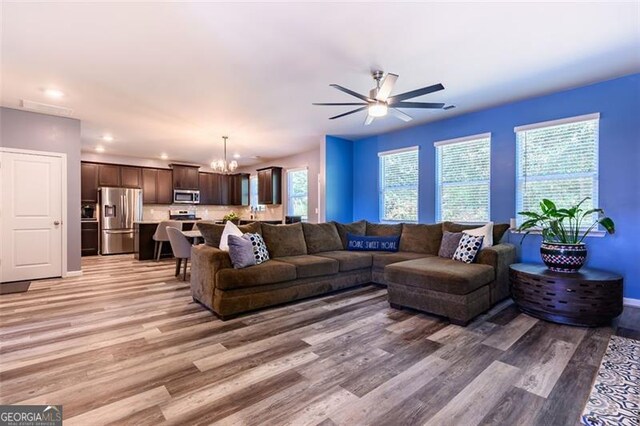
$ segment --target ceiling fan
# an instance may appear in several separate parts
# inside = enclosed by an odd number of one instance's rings
[[[371,124],[375,118],[385,117],[389,112],[396,117],[404,121],[409,121],[413,118],[405,113],[399,110],[399,108],[435,109],[449,109],[455,106],[447,106],[443,103],[405,102],[405,100],[439,91],[444,89],[443,84],[436,84],[393,96],[390,96],[397,79],[399,75],[388,73],[385,76],[383,71],[376,70],[371,74],[376,83],[376,87],[370,91],[369,96],[363,95],[336,84],[331,84],[330,86],[357,98],[365,102],[353,103],[313,103],[313,105],[328,106],[360,106],[359,108],[328,118],[332,120],[346,116],[360,111],[367,110],[367,116],[364,124],[367,125]]]

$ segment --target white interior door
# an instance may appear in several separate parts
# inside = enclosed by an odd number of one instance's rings
[[[6,282],[62,276],[63,229],[62,217],[63,211],[63,158],[45,155],[9,152],[0,152],[1,200],[0,212],[1,220],[1,240],[0,281]]]

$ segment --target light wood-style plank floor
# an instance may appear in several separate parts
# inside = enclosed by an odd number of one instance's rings
[[[83,258],[83,277],[35,282],[27,293],[0,295],[0,404],[63,404],[65,425],[130,424],[313,425],[416,424],[439,425],[576,425],[608,341],[616,326],[591,329],[555,325],[521,314],[507,301],[463,329],[442,319],[414,311],[390,309],[385,289],[372,285],[259,312],[223,323],[191,299],[188,283],[174,279],[174,262],[137,262],[130,256]],[[621,319],[619,333],[637,338],[637,312],[629,312],[629,319]]]

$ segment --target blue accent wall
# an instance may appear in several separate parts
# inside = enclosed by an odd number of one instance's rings
[[[352,209],[354,197],[353,172],[353,142],[346,139],[330,136],[326,136],[325,141],[325,156],[326,166],[325,170],[326,182],[326,221],[351,222],[353,215]]]
[[[435,220],[435,150],[432,144],[437,141],[491,132],[491,215],[493,221],[506,222],[515,216],[515,157],[516,145],[514,127],[522,125],[600,112],[599,193],[599,205],[616,221],[617,231],[613,236],[588,238],[589,256],[587,266],[616,271],[625,277],[625,297],[640,299],[640,194],[640,73],[603,82],[500,106],[406,129],[359,140],[353,142],[353,193],[351,218],[348,207],[337,216],[345,219],[378,221],[378,152],[416,145],[420,145],[419,222],[432,224]],[[518,245],[521,261],[541,263],[539,252],[540,236],[529,236],[520,248],[520,235],[510,235],[506,238]],[[344,185],[343,181],[334,179],[332,185]],[[334,191],[327,180],[327,194]],[[344,164],[348,158],[347,153],[340,163]]]

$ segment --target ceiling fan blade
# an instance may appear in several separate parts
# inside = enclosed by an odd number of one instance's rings
[[[365,107],[358,108],[354,110],[344,113],[328,118],[331,120],[335,119],[352,114],[363,110],[367,109],[367,106],[363,106]]]
[[[432,109],[441,109],[446,105],[443,103],[432,103],[410,102],[398,102],[393,104],[393,108],[409,108]]]
[[[396,117],[406,122],[411,121],[412,119],[412,117],[394,108],[390,108],[388,109],[389,113],[390,113]]]
[[[381,101],[386,101],[393,89],[398,78],[398,75],[390,73],[388,73],[385,77],[376,96],[376,100]]]
[[[322,106],[356,106],[369,105],[366,103],[314,103],[311,105]]]
[[[372,116],[368,114],[365,120],[364,125],[369,125],[374,121],[375,117]]]
[[[444,86],[439,83],[434,85],[415,90],[394,96],[388,99],[388,103],[392,104],[408,99],[439,91],[444,89]]]
[[[335,88],[345,93],[349,94],[366,102],[373,102],[373,100],[363,95],[346,88],[336,84],[330,84],[330,86]]]

